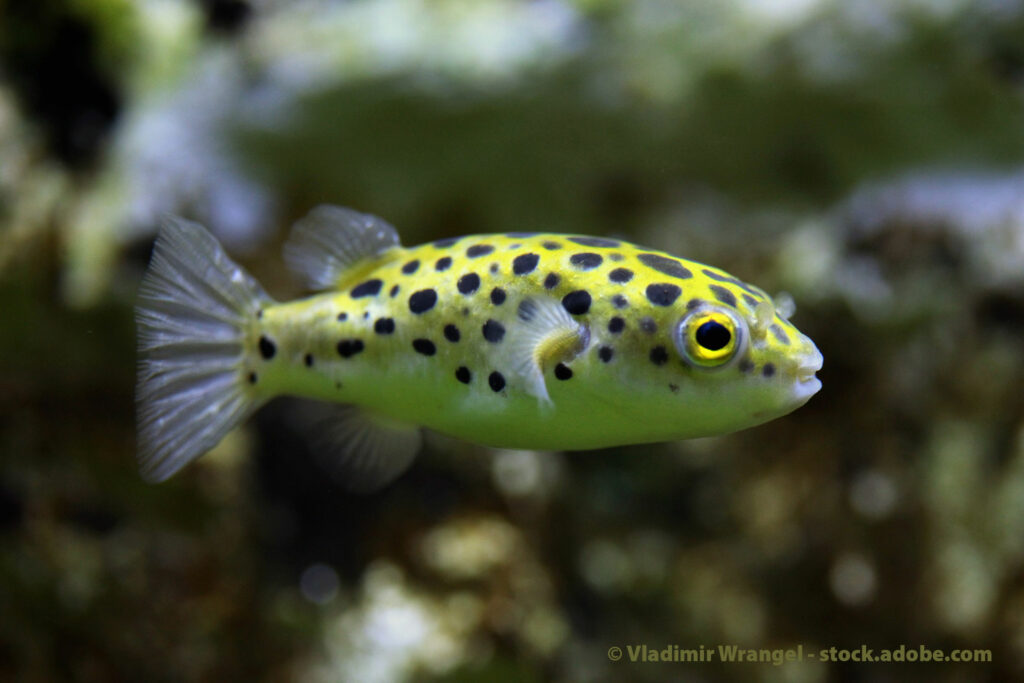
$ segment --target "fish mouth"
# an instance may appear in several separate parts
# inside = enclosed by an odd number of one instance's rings
[[[819,350],[811,344],[811,350],[801,358],[795,368],[795,380],[793,390],[795,400],[800,404],[804,403],[812,396],[819,391],[822,385],[816,374],[823,366],[823,357]]]

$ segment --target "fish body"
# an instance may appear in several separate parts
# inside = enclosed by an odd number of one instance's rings
[[[139,311],[141,369],[139,385],[140,456],[143,474],[160,481],[214,445],[228,429],[269,398],[285,393],[349,406],[321,424],[321,448],[374,484],[391,479],[413,458],[422,426],[486,446],[554,450],[587,449],[721,434],[762,423],[798,408],[820,388],[821,355],[811,341],[784,318],[763,291],[715,268],[621,241],[575,235],[518,233],[464,236],[403,249],[393,228],[378,218],[335,207],[319,207],[297,224],[286,248],[286,260],[319,293],[298,301],[275,303],[247,274],[229,260],[211,236],[195,224],[174,220],[163,229],[142,293]]]

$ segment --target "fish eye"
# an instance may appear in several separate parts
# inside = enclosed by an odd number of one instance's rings
[[[677,328],[674,341],[681,356],[692,365],[706,369],[716,369],[724,366],[737,355],[744,342],[743,323],[734,313],[723,308],[714,307],[697,309],[683,318]]]
[[[726,347],[732,339],[732,335],[730,331],[726,326],[715,320],[709,320],[699,326],[696,331],[695,336],[696,341],[702,349],[710,351],[718,351]]]

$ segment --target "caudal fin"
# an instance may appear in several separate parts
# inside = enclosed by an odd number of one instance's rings
[[[230,429],[243,420],[262,402],[249,389],[244,368],[245,336],[260,310],[272,302],[257,282],[227,256],[215,238],[200,225],[174,217],[166,221],[159,234],[150,264],[141,284],[136,312],[139,361],[136,395],[139,467],[144,479],[161,482],[216,445]]]

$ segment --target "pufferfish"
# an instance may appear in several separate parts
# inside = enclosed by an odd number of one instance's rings
[[[764,291],[716,268],[618,240],[574,235],[522,232],[470,235],[404,249],[394,228],[378,217],[324,204],[297,222],[285,246],[285,261],[317,293],[301,300],[276,303],[199,224],[172,218],[163,225],[140,290],[137,318],[140,363],[137,390],[138,445],[141,474],[150,481],[162,481],[219,443],[226,434],[270,398],[285,394],[334,403],[338,409],[317,413],[318,450],[351,476],[353,488],[374,488],[396,477],[410,464],[421,444],[421,427],[483,445],[508,449],[581,450],[724,434],[766,422],[801,407],[820,387],[821,353]]]

